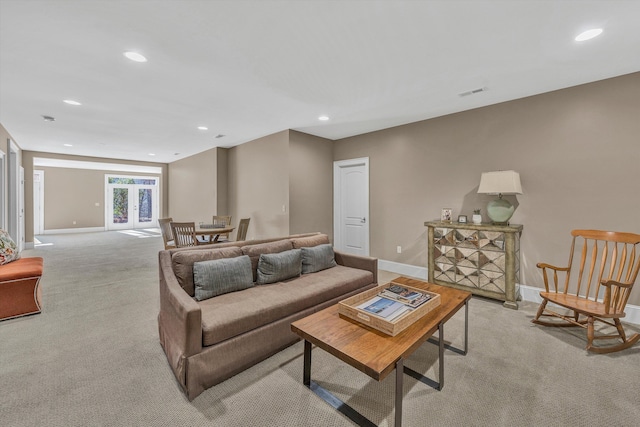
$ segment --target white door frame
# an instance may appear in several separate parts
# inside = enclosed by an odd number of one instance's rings
[[[24,167],[20,166],[19,169],[19,178],[18,201],[18,246],[21,252],[25,245],[25,230],[24,193],[25,182],[24,179]]]
[[[7,186],[6,163],[6,154],[0,150],[0,229],[7,230],[6,219],[7,208],[6,191]]]
[[[365,169],[366,185],[367,189],[363,202],[366,207],[366,213],[364,218],[367,225],[367,232],[365,236],[364,244],[365,254],[368,256],[370,252],[370,233],[369,185],[369,157],[358,158],[339,161],[334,161],[334,245],[337,250],[345,250],[344,236],[342,234],[342,221],[341,217],[342,207],[342,197],[343,185],[340,172],[342,168],[362,165]]]
[[[11,139],[7,139],[9,152],[7,191],[8,189],[8,201],[7,205],[8,209],[8,221],[7,228],[9,233],[14,240],[20,251],[22,247],[22,234],[20,228],[20,171],[19,148]]]
[[[33,202],[34,212],[34,235],[44,234],[44,170],[34,170],[34,180],[33,178],[34,188],[33,192],[34,198]]]

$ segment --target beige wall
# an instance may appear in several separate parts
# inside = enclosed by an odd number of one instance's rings
[[[228,191],[229,213],[233,218],[233,224],[237,225],[240,218],[251,218],[247,239],[289,235],[289,131],[283,131],[228,149]]]
[[[73,228],[105,227],[105,176],[105,171],[101,171],[47,167],[37,167],[34,169],[44,171],[44,229],[49,230]],[[99,202],[99,206],[94,205]]]
[[[229,215],[228,194],[228,153],[229,149],[223,148],[217,148],[217,191],[217,215]]]
[[[236,226],[241,218],[251,218],[248,238],[260,238],[314,231],[321,231],[332,235],[332,141],[294,131],[283,131],[229,149],[217,148],[169,164],[169,182],[170,216],[177,220],[207,221],[213,214],[232,215],[232,223]]]
[[[217,159],[217,152],[215,148],[169,164],[168,168],[169,174],[169,211],[168,215],[176,221],[210,222],[213,215],[217,214],[217,175],[216,171]]]
[[[108,170],[92,170],[46,167],[37,167],[36,169],[45,171],[45,195],[44,222],[45,230],[73,228],[105,227],[105,174],[119,174],[129,176],[155,176],[151,174],[142,174],[126,172],[116,172]],[[28,151],[24,150],[23,155],[23,165],[25,169],[25,234],[26,242],[33,242],[33,157],[83,161],[161,167],[163,172],[160,178],[160,216],[168,210],[167,173],[167,164],[151,163],[112,159],[57,154]],[[101,206],[95,207],[97,201]]]
[[[334,160],[340,160],[366,156],[370,157],[371,254],[382,259],[426,267],[427,252],[425,220],[439,219],[441,207],[451,207],[458,214],[471,215],[474,207],[485,208],[490,196],[476,195],[481,173],[487,171],[513,169],[520,172],[524,194],[517,196],[518,207],[511,222],[523,224],[522,245],[523,285],[541,286],[541,277],[535,265],[539,260],[561,265],[567,262],[571,229],[590,228],[640,233],[638,185],[640,181],[640,114],[640,72],[615,78],[354,137],[337,141],[334,146]],[[630,303],[640,305],[640,293],[635,293]],[[403,254],[396,254],[397,245],[403,246]]]
[[[291,234],[319,231],[333,236],[333,141],[295,131],[289,131],[289,165],[290,169],[289,188],[290,218],[289,225]]]

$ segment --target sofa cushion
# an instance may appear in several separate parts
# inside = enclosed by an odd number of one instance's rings
[[[273,254],[260,254],[257,270],[257,284],[268,284],[300,276],[302,266],[301,249],[294,249]]]
[[[294,248],[312,247],[324,244],[329,244],[329,237],[325,234],[318,234],[316,235],[298,238],[292,238],[291,241]]]
[[[0,229],[0,266],[16,260],[20,258],[20,254],[14,241],[8,233],[7,231]]]
[[[253,286],[251,266],[250,260],[248,256],[240,256],[238,257],[196,262],[193,266],[195,290],[195,298],[199,301],[223,294],[236,291],[242,290]]]
[[[243,290],[240,298],[235,294],[226,294],[198,302],[201,308],[204,346],[213,345],[303,310],[323,303],[329,300],[371,284],[373,280],[373,274],[368,271],[337,265],[339,266],[312,274],[304,275],[288,281],[253,287]]]
[[[193,266],[195,262],[227,258],[234,258],[242,255],[242,250],[238,247],[226,247],[218,248],[176,251],[172,255],[172,268],[177,279],[182,288],[192,297],[195,295],[195,287],[193,279]]]
[[[323,244],[312,247],[305,247],[301,248],[302,260],[302,274],[314,273],[325,269],[335,267],[336,265],[333,247],[329,244]]]
[[[259,244],[243,246],[241,249],[243,254],[249,256],[251,260],[253,272],[253,281],[257,281],[257,269],[259,258],[261,254],[267,254],[278,253],[293,249],[292,242],[288,239],[283,240]]]

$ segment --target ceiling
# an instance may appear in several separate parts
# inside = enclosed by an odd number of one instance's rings
[[[110,0],[0,0],[0,122],[23,149],[39,151],[167,163],[216,147],[230,147],[286,129],[293,129],[333,140],[625,74],[640,71],[640,1],[298,1]],[[583,42],[573,41],[578,32],[595,27],[605,30],[598,38]],[[122,56],[125,50],[136,50],[147,57],[147,63],[135,63]],[[480,88],[487,90],[467,97],[458,94]],[[82,106],[65,105],[65,98],[79,101]],[[55,122],[44,122],[42,115],[54,116]],[[329,121],[318,121],[320,115],[328,115]]]

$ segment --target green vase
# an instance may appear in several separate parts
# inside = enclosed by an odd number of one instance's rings
[[[515,209],[513,205],[508,201],[500,197],[500,198],[494,200],[489,202],[487,206],[487,214],[494,224],[508,224],[509,219],[511,218],[513,214]]]

